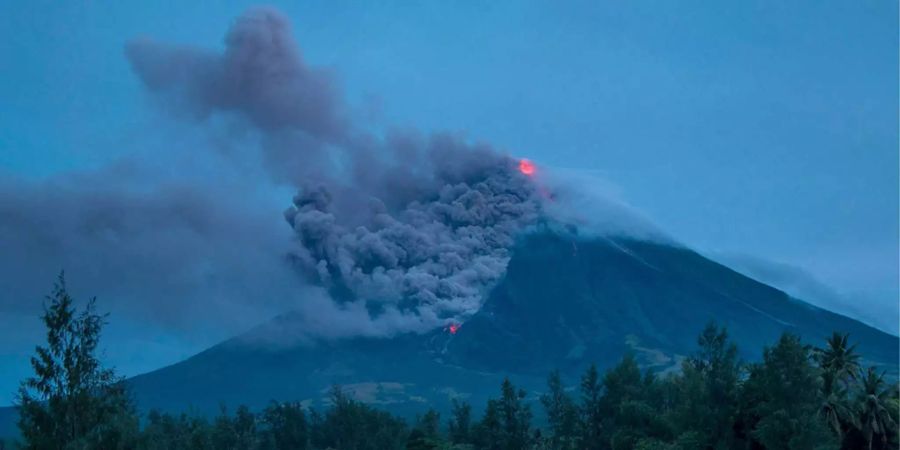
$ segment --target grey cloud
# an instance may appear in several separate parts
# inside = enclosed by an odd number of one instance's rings
[[[287,308],[293,297],[289,287],[294,275],[286,269],[283,251],[290,238],[266,213],[252,206],[254,200],[229,189],[172,181],[144,180],[109,169],[83,173],[69,173],[40,181],[0,177],[0,273],[0,310],[31,313],[40,309],[40,302],[59,270],[67,270],[72,287],[83,294],[100,296],[103,308],[131,319],[140,318],[182,330],[212,328],[234,332]]]
[[[354,121],[330,72],[306,64],[292,38],[287,19],[272,9],[253,9],[237,19],[226,35],[224,53],[139,39],[126,45],[126,54],[134,70],[154,98],[193,117],[189,122],[214,132],[224,119],[246,125],[260,138],[255,146],[242,133],[226,146],[251,153],[261,150],[264,172],[219,169],[233,158],[197,147],[199,163],[185,163],[195,158],[173,158],[163,149],[133,174],[112,165],[92,173],[65,173],[44,182],[0,178],[0,269],[10,276],[0,282],[3,291],[38,298],[58,270],[65,267],[86,292],[107,298],[112,310],[185,328],[214,323],[230,331],[290,309],[302,336],[382,335],[406,331],[420,332],[468,317],[479,309],[485,293],[504,274],[516,236],[547,220],[570,221],[565,212],[574,197],[568,183],[519,173],[516,160],[489,146],[446,133],[426,134],[408,130],[373,131]],[[296,191],[293,200],[274,205],[270,198],[286,184]],[[617,221],[628,215],[617,211],[610,220]],[[1,308],[16,308],[15,304],[0,303]],[[260,185],[268,197],[261,202]]]
[[[297,128],[319,139],[332,140],[340,138],[346,131],[346,123],[342,116],[340,96],[332,75],[326,70],[308,66],[304,61],[293,39],[290,23],[284,16],[270,8],[255,8],[238,18],[225,37],[226,50],[222,55],[196,48],[163,44],[147,39],[136,40],[126,45],[126,54],[135,71],[150,90],[175,94],[185,107],[189,108],[201,118],[220,111],[238,111],[244,114],[256,125],[267,130]]]
[[[325,287],[344,307],[363,301],[375,316],[410,316],[410,320],[394,320],[420,329],[424,322],[433,327],[451,320],[463,320],[478,309],[483,292],[503,274],[515,236],[539,219],[542,207],[532,180],[517,171],[515,161],[484,144],[473,144],[450,134],[421,135],[415,132],[388,131],[384,137],[350,120],[343,100],[328,72],[306,65],[293,41],[287,19],[271,9],[253,9],[239,18],[227,34],[224,54],[186,47],[176,47],[144,40],[131,43],[126,50],[133,67],[149,90],[177,106],[194,109],[202,120],[217,112],[232,112],[254,124],[261,133],[266,162],[275,180],[292,182],[299,190],[285,216],[295,235],[294,245],[283,248],[306,279]]]

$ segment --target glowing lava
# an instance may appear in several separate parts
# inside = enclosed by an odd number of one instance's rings
[[[450,333],[451,334],[456,334],[459,329],[460,325],[458,324],[450,324],[448,328],[448,330]]]
[[[527,159],[521,159],[519,163],[519,170],[524,174],[530,176],[534,174],[536,169],[534,163]]]

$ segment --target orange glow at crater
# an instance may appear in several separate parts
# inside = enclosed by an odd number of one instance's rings
[[[519,163],[519,170],[524,174],[530,176],[534,174],[536,169],[534,163],[527,159],[521,159]]]
[[[450,333],[451,334],[456,334],[459,329],[460,325],[458,324],[450,324],[448,328],[448,330]]]

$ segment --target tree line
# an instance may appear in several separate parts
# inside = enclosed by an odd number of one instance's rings
[[[679,372],[664,375],[642,370],[632,355],[625,355],[619,364],[602,374],[593,365],[582,376],[576,387],[566,387],[559,372],[551,373],[538,403],[505,379],[496,398],[490,399],[476,418],[471,404],[456,399],[446,421],[432,408],[409,422],[356,400],[338,386],[331,390],[329,406],[320,412],[296,402],[274,402],[258,412],[242,406],[209,419],[200,414],[151,412],[142,416],[131,401],[123,379],[102,365],[96,354],[105,317],[97,313],[93,298],[79,313],[67,291],[61,274],[41,317],[47,329],[46,344],[38,347],[32,361],[34,374],[22,382],[18,397],[20,439],[16,442],[0,443],[0,448],[45,449],[174,449],[258,450],[295,449],[381,450],[386,449],[465,449],[506,450],[535,449],[588,450],[789,449],[898,449],[898,384],[872,367],[862,367],[860,356],[845,334],[834,333],[821,348],[806,345],[795,335],[785,333],[773,346],[764,348],[760,362],[744,364],[726,330],[710,323],[699,336],[697,352],[684,360]],[[532,408],[542,408],[547,420],[536,427]]]

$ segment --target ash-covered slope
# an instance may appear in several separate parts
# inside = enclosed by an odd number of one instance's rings
[[[898,339],[857,321],[813,306],[738,273],[687,248],[627,239],[575,240],[550,233],[529,236],[510,262],[505,280],[493,290],[490,299],[476,316],[462,327],[458,337],[447,347],[452,360],[472,368],[544,373],[555,368],[579,370],[591,362],[616,361],[628,347],[649,364],[665,369],[676,363],[677,355],[687,355],[695,349],[697,333],[711,320],[726,326],[748,361],[758,357],[763,346],[773,342],[785,331],[797,333],[811,343],[818,344],[834,331],[849,332],[870,363],[881,363],[896,372]]]
[[[387,338],[360,338],[274,348],[261,346],[257,337],[267,326],[212,348],[185,361],[133,379],[131,383],[142,408],[182,409],[190,406],[210,412],[221,403],[260,406],[272,399],[321,401],[332,384],[342,384],[362,399],[401,413],[420,410],[426,405],[444,408],[452,397],[462,396],[478,405],[496,390],[502,377],[508,375],[528,389],[541,390],[546,373],[557,367],[572,379],[593,362],[604,368],[615,363],[626,351],[633,351],[644,365],[661,370],[676,369],[680,357],[693,351],[698,333],[710,319],[726,325],[748,360],[758,358],[763,345],[774,342],[784,330],[799,334],[811,343],[819,343],[833,331],[850,332],[868,363],[880,364],[896,373],[898,339],[849,318],[815,308],[682,247],[625,239],[579,239],[547,232],[527,236],[516,247],[504,278],[495,286],[482,309],[453,334],[441,329],[422,335],[408,334]],[[293,319],[287,314],[268,326],[283,327]]]

